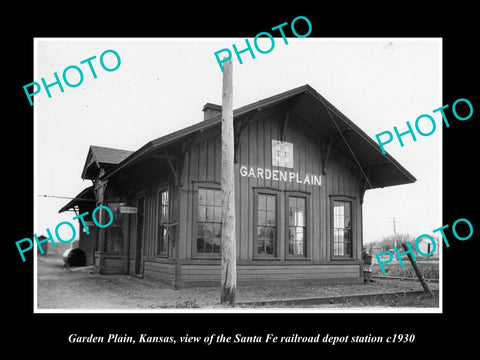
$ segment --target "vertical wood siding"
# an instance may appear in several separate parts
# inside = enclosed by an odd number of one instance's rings
[[[362,227],[362,207],[360,203],[360,182],[363,176],[350,158],[333,149],[330,154],[326,174],[322,175],[325,142],[320,134],[316,136],[291,113],[282,140],[281,135],[286,113],[264,110],[256,113],[240,133],[235,166],[237,255],[240,261],[238,269],[239,280],[272,279],[295,279],[350,278],[359,277]],[[221,153],[220,128],[203,131],[185,152],[179,190],[173,185],[170,169],[165,161],[146,163],[153,172],[140,176],[133,172],[128,202],[135,207],[138,196],[145,196],[144,241],[143,246],[144,274],[172,282],[175,272],[175,259],[171,244],[168,258],[162,258],[156,255],[158,202],[157,191],[169,181],[170,211],[170,221],[179,223],[173,234],[179,241],[179,259],[188,262],[182,264],[181,277],[184,282],[216,279],[219,272],[219,260],[197,260],[192,257],[192,248],[196,233],[194,221],[196,217],[196,184],[209,183],[221,184]],[[266,188],[278,191],[279,216],[277,226],[280,253],[276,264],[265,265],[265,260],[255,260],[254,255],[254,213],[254,192],[255,188]],[[285,259],[287,210],[286,205],[286,194],[292,191],[302,192],[308,196],[307,252],[308,258],[303,266]],[[354,251],[353,261],[340,264],[331,259],[331,196],[345,196],[351,199],[355,214]],[[285,181],[240,176],[240,166],[285,170],[298,173],[302,181],[306,174],[321,176],[321,186]],[[292,143],[294,147],[294,169],[272,166],[272,140],[281,140]],[[135,266],[136,228],[136,215],[130,215],[129,266],[132,274]],[[278,261],[284,263],[280,267]]]
[[[351,160],[333,149],[331,152],[326,175],[322,176],[322,186],[292,182],[240,176],[240,166],[285,170],[297,172],[303,180],[306,174],[321,175],[323,166],[322,160],[324,145],[320,139],[312,135],[305,126],[300,125],[302,120],[291,115],[285,131],[283,141],[294,143],[294,169],[289,169],[272,166],[272,140],[279,140],[285,114],[265,110],[257,113],[240,134],[235,166],[236,184],[237,253],[240,260],[250,260],[254,259],[254,188],[267,188],[280,190],[279,200],[280,216],[278,225],[279,241],[285,241],[286,202],[285,191],[300,191],[309,194],[308,254],[310,260],[330,260],[330,195],[348,196],[354,199],[355,221],[355,241],[359,242],[361,234],[360,173]],[[193,222],[195,218],[195,182],[220,183],[221,146],[220,141],[220,128],[204,133],[186,154],[182,176],[183,189],[181,197],[181,238],[186,246],[182,247],[181,258],[188,259],[192,257],[192,241],[195,237]],[[357,243],[356,250],[360,247]]]

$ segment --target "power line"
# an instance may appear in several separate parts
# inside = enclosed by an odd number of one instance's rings
[[[36,195],[39,197],[43,197],[47,198],[48,197],[53,198],[57,198],[73,200],[84,201],[96,201],[95,199],[91,199],[71,197],[58,196],[50,195]]]

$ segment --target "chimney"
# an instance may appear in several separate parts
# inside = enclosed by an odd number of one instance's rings
[[[204,121],[208,120],[216,116],[221,114],[222,109],[220,105],[210,103],[206,103],[204,106],[202,111],[204,111]]]

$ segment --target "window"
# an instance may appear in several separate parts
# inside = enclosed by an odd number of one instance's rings
[[[257,193],[257,222],[255,244],[255,250],[257,255],[272,256],[276,256],[277,230],[277,195],[273,194]]]
[[[333,209],[333,257],[352,257],[352,225],[351,202],[345,201],[334,200]]]
[[[288,256],[305,256],[306,240],[306,198],[297,196],[288,196],[288,236],[287,240],[288,242],[287,246]]]
[[[222,222],[221,190],[208,188],[198,188],[198,205],[197,224],[196,247],[196,254],[220,254],[220,245]]]
[[[163,256],[167,256],[168,252],[169,228],[169,194],[168,190],[158,191],[158,202],[159,206],[157,234],[157,255]]]

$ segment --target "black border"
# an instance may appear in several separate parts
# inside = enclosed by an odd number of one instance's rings
[[[353,6],[343,4],[336,10],[318,3],[298,9],[289,4],[266,5],[266,13],[260,13],[259,6],[251,7],[244,3],[226,4],[203,4],[201,9],[194,9],[187,3],[177,12],[172,7],[135,3],[124,13],[119,4],[108,4],[104,10],[97,4],[72,8],[52,9],[43,3],[40,11],[30,4],[18,12],[14,5],[7,10],[14,18],[3,25],[6,39],[3,69],[7,79],[7,85],[4,89],[4,136],[14,140],[5,146],[4,183],[8,206],[3,258],[7,260],[4,275],[7,280],[4,292],[7,313],[5,345],[8,350],[22,351],[27,346],[41,354],[49,348],[58,354],[72,353],[93,356],[106,349],[108,356],[118,351],[122,355],[148,353],[163,357],[169,352],[220,350],[232,346],[236,354],[247,347],[243,344],[219,345],[214,346],[199,345],[173,346],[156,344],[143,346],[96,344],[73,345],[68,343],[68,334],[75,333],[104,335],[110,332],[135,334],[146,333],[169,336],[223,334],[264,335],[268,333],[279,335],[353,334],[386,336],[395,333],[414,333],[416,337],[414,344],[364,344],[360,346],[313,344],[263,344],[268,351],[282,351],[288,347],[313,349],[312,356],[325,356],[327,351],[334,350],[336,354],[346,349],[372,356],[384,350],[387,357],[395,351],[402,351],[405,357],[422,352],[433,354],[461,346],[462,352],[472,349],[475,343],[475,331],[468,326],[476,311],[475,280],[479,227],[478,214],[472,209],[476,197],[476,133],[479,113],[478,88],[475,83],[479,77],[477,49],[475,8],[460,4],[439,5],[424,10],[406,3],[399,3],[381,8],[360,3]],[[220,37],[236,36],[242,38],[253,37],[259,32],[298,16],[308,16],[313,26],[312,37],[443,37],[443,68],[444,104],[452,104],[457,98],[468,98],[474,106],[474,116],[466,122],[452,120],[449,128],[443,130],[443,224],[451,224],[459,218],[469,218],[475,230],[473,237],[467,241],[451,240],[449,249],[444,247],[444,314],[124,314],[33,314],[33,256],[29,255],[23,264],[13,242],[33,234],[33,112],[25,98],[22,86],[33,81],[33,37],[40,37]],[[451,230],[445,233],[452,240]],[[279,8],[276,14],[271,7]]]

